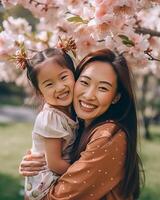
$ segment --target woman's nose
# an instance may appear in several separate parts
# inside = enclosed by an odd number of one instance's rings
[[[96,92],[94,87],[89,87],[91,88],[87,88],[84,93],[83,96],[88,100],[94,100],[96,96],[95,92],[96,94]]]

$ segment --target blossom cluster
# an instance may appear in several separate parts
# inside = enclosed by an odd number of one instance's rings
[[[142,34],[136,31],[140,27],[153,29],[159,31],[159,27],[160,0],[79,0],[1,0],[2,3],[5,9],[18,5],[20,5],[34,13],[32,14],[39,19],[36,29],[36,33],[33,33],[32,28],[26,20],[27,19],[8,17],[3,23],[3,29],[0,33],[0,60],[6,62],[8,57],[9,56],[15,53],[18,48],[20,43],[24,43],[26,49],[34,49],[41,50],[50,46],[56,46],[59,37],[64,38],[71,37],[75,40],[77,48],[77,61],[91,51],[106,47],[115,50],[120,53],[125,53],[129,60],[136,66],[142,68],[151,66],[152,69],[157,69],[157,65],[155,61],[152,65],[148,65],[148,56],[143,52],[152,52],[154,56],[159,57],[160,52],[158,47],[160,43],[159,38],[152,37],[150,34]]]

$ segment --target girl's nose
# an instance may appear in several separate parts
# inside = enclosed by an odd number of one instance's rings
[[[56,92],[60,92],[64,90],[65,89],[65,85],[62,83],[57,83],[56,86]]]

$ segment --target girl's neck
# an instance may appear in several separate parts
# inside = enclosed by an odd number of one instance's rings
[[[71,111],[71,106],[56,106],[48,104],[50,105],[50,106],[56,109],[57,109],[65,114],[70,118],[72,118]]]

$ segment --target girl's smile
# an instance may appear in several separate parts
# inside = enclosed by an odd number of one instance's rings
[[[62,100],[66,100],[70,93],[69,91],[64,91],[66,92],[63,92],[57,96],[57,98]]]
[[[71,102],[72,104],[73,94],[73,90],[75,81],[74,78],[73,73],[67,68],[62,66],[57,63],[51,58],[49,59],[48,59],[44,62],[38,65],[37,67],[40,67],[40,69],[38,73],[38,78],[39,88],[46,102],[51,105],[54,106],[58,107],[59,106],[70,106]]]

